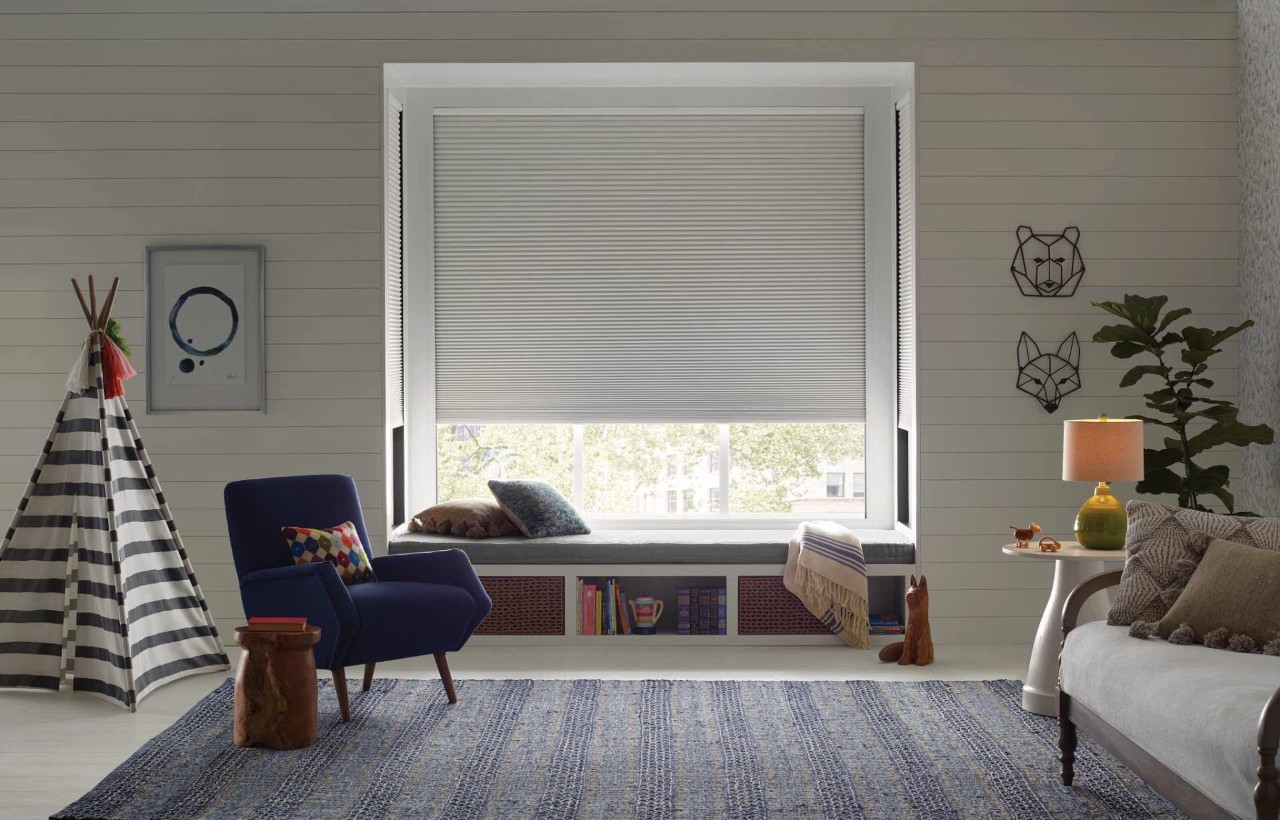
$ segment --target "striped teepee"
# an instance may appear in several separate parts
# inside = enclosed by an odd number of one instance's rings
[[[228,668],[228,659],[119,384],[127,361],[104,332],[116,288],[114,284],[99,316],[90,278],[91,307],[81,302],[92,330],[68,379],[68,391],[11,525],[0,545],[0,686],[58,690],[65,680],[73,690],[94,693],[135,711],[137,702],[157,686],[187,675]]]

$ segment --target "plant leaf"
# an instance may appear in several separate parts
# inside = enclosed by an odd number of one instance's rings
[[[1157,333],[1165,330],[1170,324],[1186,315],[1190,315],[1193,311],[1189,308],[1178,308],[1168,312],[1160,321],[1155,329]]]
[[[1266,424],[1248,425],[1235,419],[1234,415],[1230,418],[1224,418],[1188,440],[1188,452],[1191,457],[1217,446],[1226,445],[1243,447],[1253,444],[1271,444],[1274,439],[1274,431]]]
[[[1167,468],[1147,468],[1144,479],[1136,484],[1136,490],[1141,493],[1148,494],[1161,494],[1165,493],[1178,494],[1183,492],[1183,479],[1171,470]]]
[[[1139,420],[1144,422],[1172,429],[1176,429],[1176,425],[1170,421],[1142,415],[1138,414],[1132,414],[1125,418]]]
[[[1144,466],[1147,471],[1169,467],[1179,462],[1181,457],[1180,450],[1180,442],[1174,439],[1165,438],[1166,448],[1161,450],[1149,449],[1144,449]]]
[[[1128,341],[1120,341],[1113,345],[1111,349],[1111,354],[1117,358],[1124,359],[1130,358],[1140,353],[1144,352],[1148,349],[1143,345]]]
[[[1153,336],[1139,328],[1128,325],[1107,325],[1096,331],[1093,337],[1094,342],[1104,343],[1125,341],[1134,342],[1145,346],[1157,343]]]
[[[1167,366],[1157,365],[1139,365],[1132,368],[1123,376],[1119,386],[1122,387],[1127,387],[1136,383],[1145,376],[1150,375],[1156,375],[1167,379],[1169,369]]]

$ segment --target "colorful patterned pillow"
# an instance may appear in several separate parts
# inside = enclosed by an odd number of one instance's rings
[[[362,545],[355,525],[349,521],[330,528],[283,527],[282,531],[297,565],[326,561],[334,564],[342,581],[348,585],[374,580],[370,559]]]

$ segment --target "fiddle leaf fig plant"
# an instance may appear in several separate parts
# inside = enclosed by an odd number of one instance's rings
[[[1266,424],[1248,425],[1238,420],[1238,410],[1233,402],[1205,395],[1215,384],[1207,375],[1210,359],[1221,351],[1221,344],[1253,325],[1251,320],[1220,330],[1187,325],[1178,330],[1169,330],[1174,323],[1192,313],[1191,308],[1177,308],[1161,313],[1168,300],[1165,296],[1146,297],[1126,294],[1123,302],[1092,302],[1094,306],[1124,320],[1123,324],[1103,326],[1093,337],[1093,342],[1112,343],[1111,352],[1118,359],[1130,359],[1143,353],[1153,357],[1156,363],[1138,364],[1126,372],[1119,386],[1130,387],[1153,377],[1161,386],[1144,394],[1146,406],[1157,414],[1129,416],[1169,430],[1161,449],[1145,449],[1145,476],[1135,489],[1144,494],[1175,494],[1181,507],[1202,510],[1209,496],[1216,497],[1230,514],[1235,512],[1235,499],[1229,489],[1229,469],[1226,465],[1202,466],[1194,460],[1212,448],[1225,445],[1245,447],[1251,444],[1270,445],[1275,432]]]

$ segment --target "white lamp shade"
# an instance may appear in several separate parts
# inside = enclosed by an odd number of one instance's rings
[[[1144,474],[1143,423],[1138,419],[1095,419],[1065,420],[1064,425],[1062,480],[1095,482],[1110,481],[1141,480]]]

